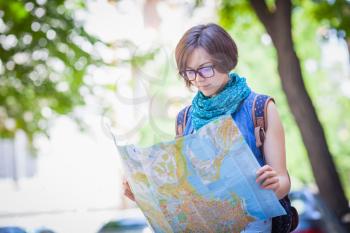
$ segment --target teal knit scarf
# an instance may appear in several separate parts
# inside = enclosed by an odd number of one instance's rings
[[[251,91],[246,83],[246,79],[233,72],[229,73],[229,80],[223,89],[215,96],[211,97],[207,97],[201,93],[203,92],[198,91],[196,95],[192,101],[192,122],[195,129],[197,130],[214,119],[226,114],[230,114],[235,112],[239,106],[242,101],[248,97]]]

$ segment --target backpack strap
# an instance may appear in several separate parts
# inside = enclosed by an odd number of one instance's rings
[[[184,131],[186,126],[188,115],[188,113],[191,107],[191,105],[189,105],[184,108],[177,114],[176,121],[175,130],[176,134],[176,138],[182,136],[183,136]]]
[[[265,95],[256,95],[253,102],[252,111],[252,115],[254,126],[254,130],[256,141],[256,147],[261,148],[265,139],[265,133],[268,126],[267,123],[267,106],[270,101],[271,101],[275,102],[273,98],[269,96]]]
[[[265,160],[264,152],[262,147],[265,139],[265,134],[267,127],[267,106],[269,102],[269,101],[273,101],[275,104],[275,100],[271,97],[266,95],[256,95],[254,99],[252,112],[254,125],[254,129],[256,141],[256,145],[260,150],[264,160]],[[288,172],[288,177],[290,182],[290,177]]]

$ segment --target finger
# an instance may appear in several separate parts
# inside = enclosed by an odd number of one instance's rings
[[[278,177],[274,177],[272,178],[266,179],[261,185],[262,187],[266,187],[272,184],[278,183],[279,181]]]
[[[126,189],[130,189],[130,185],[129,185],[128,181],[125,181],[123,184],[123,188]]]
[[[132,193],[131,188],[128,182],[125,182],[123,185],[124,191],[130,191],[128,192]]]
[[[266,171],[255,178],[258,179],[265,179],[269,177],[276,176],[277,174],[276,172],[272,170],[273,171]]]
[[[265,173],[256,179],[256,182],[259,184],[261,184],[267,180],[277,176],[277,174],[272,172],[267,172],[269,173]]]
[[[133,195],[126,195],[127,198],[133,201],[135,201],[135,199]]]
[[[134,195],[129,191],[126,191],[125,193],[124,191],[124,195],[130,198],[131,197]]]
[[[132,194],[131,190],[126,189],[125,191],[124,189],[124,196],[125,194],[128,198],[129,197],[133,196],[133,192]]]
[[[124,192],[128,191],[128,192],[132,193],[130,186],[128,184],[124,186]]]
[[[265,171],[269,171],[273,170],[271,166],[267,165],[264,165],[264,166],[258,169],[256,173],[258,175],[259,175],[265,172]]]
[[[272,184],[265,187],[263,187],[263,189],[276,191],[279,187],[279,183],[274,183],[276,184]]]
[[[128,181],[127,180],[123,180],[123,184],[125,187],[128,183]]]
[[[272,177],[277,176],[276,172],[274,171],[268,171],[262,174],[256,178],[256,182],[259,183],[263,182],[264,180],[269,178]]]
[[[130,187],[128,182],[127,181],[124,183],[125,187]]]
[[[129,188],[127,183],[123,183],[122,186],[123,184],[123,189],[125,190]]]
[[[135,201],[135,198],[132,192],[131,191],[128,191],[124,192],[125,196],[134,201]]]

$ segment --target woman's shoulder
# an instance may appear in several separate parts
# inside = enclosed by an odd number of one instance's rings
[[[177,114],[176,119],[182,120],[183,119],[184,119],[185,116],[190,112],[192,105],[187,105],[181,109]]]
[[[247,98],[245,100],[243,104],[249,106],[249,107],[253,107],[254,104],[269,102],[269,100],[272,100],[274,103],[274,99],[273,97],[266,94],[259,93],[252,91],[251,92]]]
[[[190,116],[191,105],[187,105],[178,112],[176,116],[175,123],[175,127],[176,135],[181,135],[183,134],[187,124],[186,124],[188,120],[189,114]]]
[[[188,118],[189,112],[190,114],[191,105],[188,105],[184,107],[177,113],[176,120],[176,127],[177,133],[179,129],[178,128],[185,123],[186,124]]]
[[[266,110],[265,105],[266,107],[269,101],[272,100],[274,101],[272,97],[268,95],[259,93],[252,91],[251,92],[247,98],[243,101],[241,106],[237,112],[236,113],[236,114],[241,115],[252,115],[256,109],[262,109]]]

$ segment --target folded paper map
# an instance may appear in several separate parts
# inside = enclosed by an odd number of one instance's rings
[[[262,190],[256,182],[256,171],[260,166],[245,141],[241,133],[230,115],[226,115],[213,121],[199,129],[196,133],[178,138],[172,141],[161,143],[145,148],[140,148],[133,145],[117,146],[125,168],[126,176],[138,206],[142,210],[154,232],[242,232],[249,223],[259,220],[264,220],[272,217],[286,214],[272,190]]]

